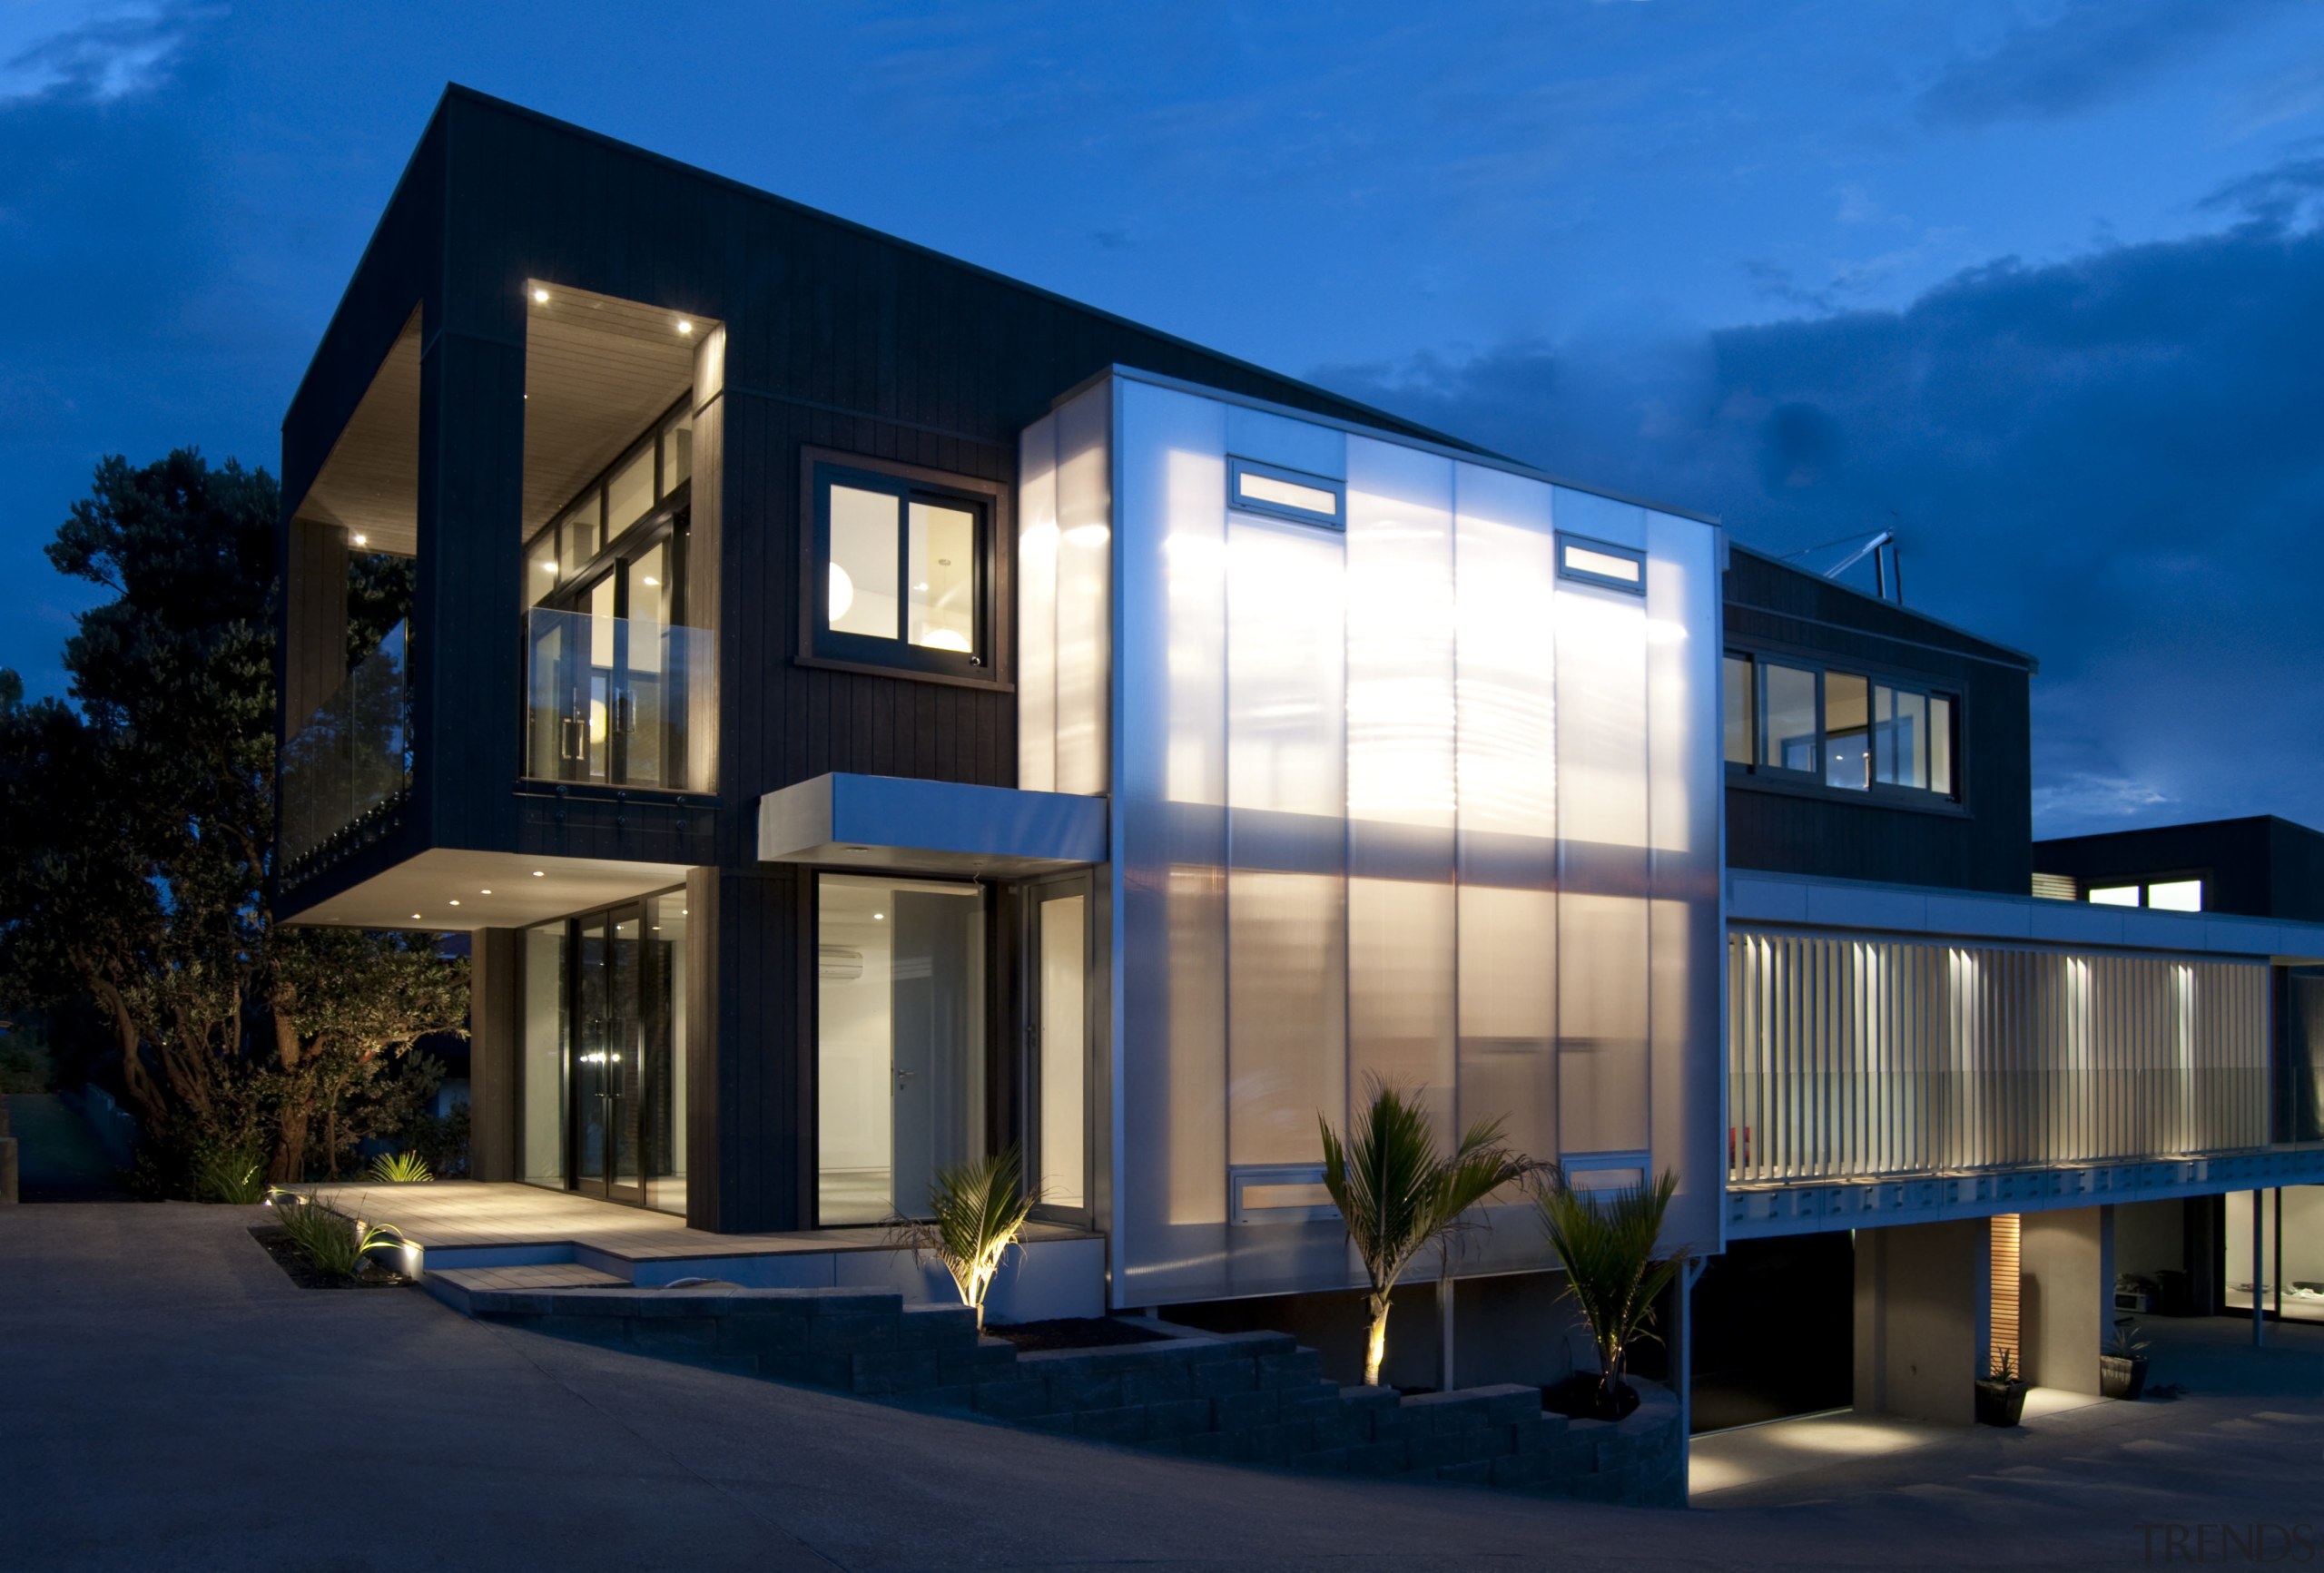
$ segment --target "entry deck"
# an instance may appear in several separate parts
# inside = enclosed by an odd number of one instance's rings
[[[689,1278],[713,1279],[748,1288],[865,1288],[900,1291],[910,1303],[951,1303],[957,1297],[940,1266],[919,1260],[883,1227],[870,1226],[752,1234],[723,1234],[691,1229],[681,1217],[524,1185],[447,1181],[415,1185],[352,1181],[310,1187],[319,1199],[349,1215],[393,1225],[417,1250],[413,1263],[429,1292],[465,1312],[470,1289],[623,1284],[657,1286]],[[989,1313],[1000,1322],[1100,1314],[1104,1312],[1106,1253],[1103,1236],[1037,1222],[996,1280],[988,1298]]]

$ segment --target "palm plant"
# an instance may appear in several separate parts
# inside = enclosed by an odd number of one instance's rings
[[[1567,1275],[1565,1296],[1576,1301],[1591,1332],[1600,1364],[1599,1406],[1603,1413],[1618,1414],[1626,1388],[1624,1374],[1630,1353],[1640,1342],[1653,1338],[1654,1303],[1681,1271],[1687,1255],[1683,1249],[1658,1261],[1654,1253],[1678,1177],[1667,1168],[1650,1186],[1643,1184],[1610,1191],[1581,1191],[1555,1171],[1534,1193],[1541,1223]]]
[[[428,1183],[435,1178],[428,1165],[415,1150],[391,1154],[382,1154],[375,1157],[369,1166],[372,1177],[383,1183],[397,1184]]]
[[[1025,1187],[1019,1150],[1014,1145],[984,1159],[940,1170],[930,1188],[931,1220],[901,1222],[896,1227],[904,1244],[917,1253],[933,1255],[949,1272],[963,1303],[974,1311],[978,1331],[983,1330],[985,1295],[1010,1248],[1016,1245],[1030,1213],[1041,1199],[1040,1186]]]
[[[1324,1157],[1324,1183],[1364,1265],[1370,1284],[1364,1384],[1379,1385],[1393,1287],[1414,1259],[1433,1244],[1443,1249],[1464,1213],[1494,1191],[1526,1174],[1530,1162],[1502,1145],[1502,1120],[1474,1123],[1450,1156],[1441,1154],[1423,1100],[1374,1077],[1368,1084],[1369,1104],[1355,1116],[1345,1143],[1319,1114]]]

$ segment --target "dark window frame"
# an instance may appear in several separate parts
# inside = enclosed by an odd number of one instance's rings
[[[1555,568],[1558,578],[1643,598],[1647,595],[1648,559],[1646,551],[1562,530],[1554,531]],[[1569,563],[1568,553],[1571,547],[1630,562],[1636,565],[1639,573],[1634,580],[1598,572]]]
[[[1010,566],[1013,538],[1008,488],[999,482],[837,450],[803,446],[801,452],[800,629],[796,664],[1006,691],[1010,687]],[[960,654],[910,644],[900,628],[896,639],[833,631],[828,625],[830,542],[829,486],[834,482],[896,496],[907,503],[914,495],[969,508],[977,519],[975,649]],[[901,612],[909,566],[909,506],[899,510],[898,590]]]
[[[1924,808],[1959,808],[1966,805],[1964,742],[1967,699],[1963,690],[1921,673],[1905,673],[1876,664],[1768,647],[1728,645],[1722,652],[1721,694],[1725,689],[1724,662],[1737,659],[1750,664],[1750,760],[1747,762],[1725,758],[1724,724],[1721,729],[1722,765],[1728,779],[1839,801]],[[1875,691],[1884,687],[1931,700],[1944,699],[1949,703],[1948,745],[1951,783],[1949,791],[1877,781],[1876,772],[1864,789],[1833,784],[1827,778],[1829,747],[1827,725],[1827,678],[1835,671],[1866,681],[1867,707]],[[1768,671],[1770,664],[1809,674],[1814,678],[1816,737],[1813,766],[1801,770],[1767,763]],[[1878,724],[1867,718],[1867,771],[1876,771],[1870,736]],[[1925,746],[1933,758],[1935,730],[1932,723]]]
[[[692,465],[684,480],[673,481],[665,475],[664,438],[681,418],[695,414],[690,387],[558,508],[552,509],[546,523],[525,538],[521,555],[529,571],[536,548],[545,540],[550,544],[550,560],[559,565],[556,586],[546,595],[535,595],[527,577],[521,593],[524,608],[567,603],[574,586],[592,581],[631,544],[633,536],[664,527],[690,510]],[[643,449],[653,453],[655,500],[644,514],[616,535],[608,536],[608,487],[611,477]],[[596,546],[568,573],[564,568],[562,526],[586,503],[594,503]]]
[[[1228,457],[1227,506],[1232,511],[1254,514],[1344,533],[1347,524],[1346,483],[1342,480],[1232,456]],[[1328,514],[1287,504],[1244,496],[1241,482],[1246,474],[1328,493],[1334,500],[1334,511]]]

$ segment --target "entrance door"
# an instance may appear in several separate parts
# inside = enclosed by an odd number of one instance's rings
[[[1068,1214],[1085,1214],[1088,1206],[1089,1137],[1088,979],[1090,906],[1088,880],[1078,879],[1034,888],[1030,900],[1029,1050],[1031,1107],[1028,1123],[1033,1136],[1030,1172],[1042,1189],[1044,1209]]]
[[[575,924],[571,1063],[573,1184],[575,1190],[610,1200],[643,1204],[646,1031],[642,1008],[644,909],[633,904],[579,919]]]
[[[940,1171],[983,1156],[987,1149],[984,968],[986,892],[975,884],[824,873],[818,878],[817,1218],[822,1224],[872,1224],[895,1216],[929,1216],[931,1188]]]

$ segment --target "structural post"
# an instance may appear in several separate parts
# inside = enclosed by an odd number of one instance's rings
[[[1438,1281],[1437,1302],[1440,1327],[1439,1391],[1449,1392],[1456,1389],[1454,1338],[1455,1316],[1455,1281],[1448,1273]]]
[[[2265,1193],[2256,1188],[2250,1194],[2250,1235],[2252,1274],[2251,1314],[2252,1318],[2252,1344],[2256,1348],[2264,1346],[2266,1305],[2265,1292],[2268,1275],[2265,1271],[2263,1220]]]
[[[1691,1437],[1691,1416],[1692,1333],[1695,1318],[1691,1301],[1694,1291],[1707,1265],[1707,1258],[1689,1257],[1682,1265],[1675,1304],[1678,1325],[1671,1344],[1671,1377],[1679,1409],[1679,1434],[1683,1440]]]
[[[474,931],[471,949],[470,1044],[470,1176],[478,1181],[502,1182],[520,1179],[519,1124],[521,1089],[519,1084],[522,1026],[522,931],[509,929],[484,929]]]

